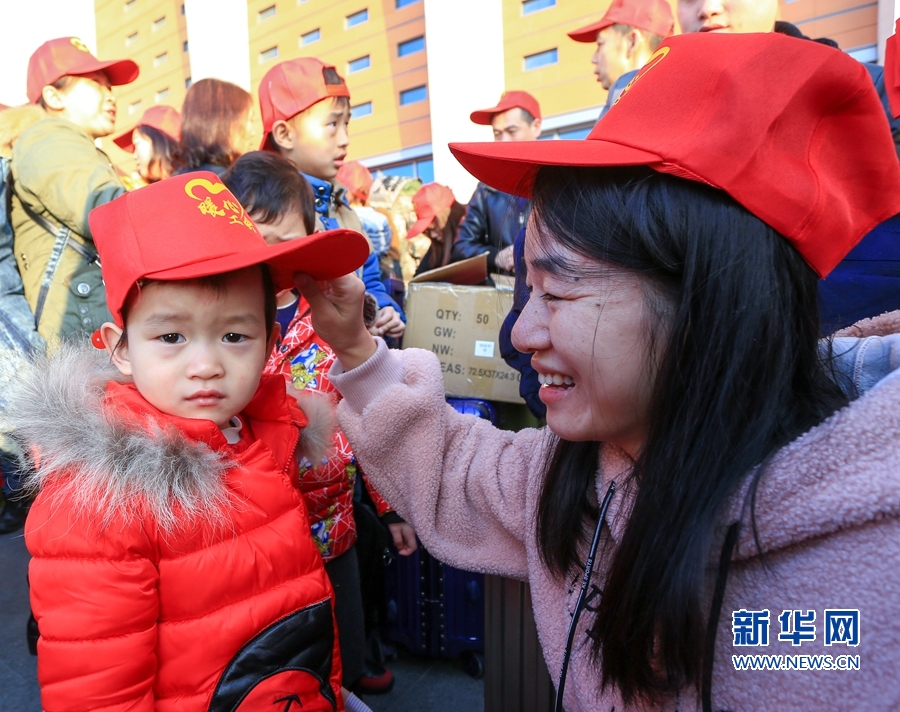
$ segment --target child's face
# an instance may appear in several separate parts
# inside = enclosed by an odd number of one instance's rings
[[[269,245],[277,245],[287,241],[308,236],[303,217],[299,212],[289,211],[278,219],[267,224],[258,222],[254,214],[250,214],[250,218],[255,222],[260,234]]]
[[[113,324],[105,323],[101,332],[115,364],[124,375],[131,376],[137,389],[148,402],[164,413],[185,418],[211,420],[220,428],[227,427],[231,418],[247,405],[257,390],[265,362],[274,345],[275,333],[266,335],[262,276],[256,266],[231,274],[219,289],[195,281],[151,282],[142,289],[127,316],[127,343],[115,349],[121,330]]]
[[[333,180],[346,157],[349,144],[349,135],[348,128],[350,117],[349,107],[335,99],[321,101],[286,122],[287,133],[286,140],[282,142],[281,153],[293,163],[302,172],[323,180]]]

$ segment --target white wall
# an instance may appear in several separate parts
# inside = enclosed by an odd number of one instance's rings
[[[204,78],[215,78],[228,81],[250,90],[249,40],[247,0],[185,0],[185,6],[191,66],[191,80],[195,82]]]
[[[467,203],[478,182],[454,158],[447,147],[449,142],[492,141],[491,128],[474,124],[468,119],[471,111],[496,105],[504,89],[502,2],[496,0],[424,0],[432,142],[436,181],[450,186],[459,202]]]
[[[32,53],[47,40],[67,36],[78,36],[96,55],[96,26],[93,0],[0,0],[0,26],[3,36],[0,47],[0,104],[15,105],[26,103],[26,81],[28,61]],[[116,59],[105,57],[100,59]]]

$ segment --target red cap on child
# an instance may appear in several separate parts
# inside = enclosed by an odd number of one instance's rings
[[[369,243],[360,233],[343,229],[323,232],[275,246],[267,245],[241,205],[214,173],[202,171],[175,176],[128,193],[91,211],[88,220],[100,257],[108,307],[117,325],[122,326],[122,308],[131,289],[142,278],[158,280],[182,280],[229,272],[262,263],[269,266],[275,286],[280,289],[291,288],[295,272],[305,272],[318,280],[334,279],[360,268],[369,256]]]
[[[536,99],[529,93],[522,91],[509,91],[502,94],[500,100],[496,106],[490,108],[475,111],[470,114],[470,118],[473,123],[490,126],[494,115],[501,113],[513,108],[519,108],[524,109],[530,113],[534,118],[541,118],[540,106]]]
[[[37,103],[41,97],[43,88],[54,83],[65,75],[82,75],[97,71],[103,71],[113,86],[128,84],[138,78],[139,68],[136,63],[129,59],[119,60],[101,61],[94,57],[86,45],[77,37],[64,37],[47,41],[34,52],[29,61],[27,76],[27,96],[30,103]]]
[[[180,138],[181,130],[181,115],[175,108],[165,105],[154,105],[146,110],[138,123],[112,140],[125,151],[134,152],[133,133],[134,129],[144,126],[149,126],[162,132],[177,142]]]
[[[747,34],[688,34],[666,40],[626,88],[615,104],[584,140],[451,144],[451,151],[476,178],[501,191],[529,198],[535,174],[541,166],[617,166],[640,165],[719,188],[787,238],[822,278],[877,224],[900,212],[900,167],[882,105],[865,68],[853,58],[828,46],[771,33]]]
[[[646,31],[663,38],[671,37],[674,29],[674,18],[668,0],[614,0],[602,18],[596,22],[568,33],[569,37],[577,42],[590,43],[596,42],[599,31],[615,24],[625,25]]]
[[[338,182],[345,186],[350,194],[354,196],[363,203],[367,202],[373,182],[373,178],[371,172],[362,164],[358,161],[347,161],[339,168],[336,178]]]
[[[326,84],[324,74],[326,69],[335,69],[332,65],[328,65],[315,58],[303,57],[282,62],[272,67],[264,76],[258,89],[261,116],[263,125],[263,138],[260,150],[265,148],[268,136],[277,120],[286,120],[307,109],[322,100],[331,97],[350,97],[349,91],[343,80],[338,84]]]
[[[449,187],[433,182],[423,186],[414,195],[412,200],[418,219],[407,232],[407,238],[411,238],[423,233],[438,213],[454,204],[455,198]]]

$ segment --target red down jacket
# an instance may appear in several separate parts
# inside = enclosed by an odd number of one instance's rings
[[[132,385],[109,382],[109,371],[83,352],[54,357],[54,371],[40,374],[17,396],[16,425],[39,455],[36,485],[41,488],[28,519],[24,536],[33,558],[29,571],[32,607],[39,624],[38,671],[43,707],[47,712],[90,710],[247,712],[281,710],[294,700],[305,710],[343,710],[340,693],[341,666],[332,610],[332,589],[309,531],[307,515],[294,480],[297,469],[295,451],[310,457],[332,432],[303,400],[305,415],[285,392],[284,378],[264,376],[256,395],[242,414],[241,441],[231,446],[211,421],[183,419],[162,414],[145,401]]]

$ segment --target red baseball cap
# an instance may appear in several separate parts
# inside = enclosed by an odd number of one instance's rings
[[[260,148],[265,149],[268,136],[277,120],[286,120],[307,109],[320,101],[330,97],[350,97],[349,90],[343,80],[341,84],[325,84],[324,71],[334,67],[314,58],[304,57],[281,62],[272,67],[264,76],[258,89],[261,115],[263,126],[263,138]]]
[[[507,91],[502,94],[499,103],[494,107],[475,111],[471,113],[470,118],[473,123],[484,125],[491,125],[493,116],[513,108],[521,108],[527,110],[534,118],[541,118],[540,106],[537,100],[529,93],[522,91]]]
[[[599,21],[568,33],[569,37],[577,42],[592,43],[597,42],[597,35],[600,30],[615,24],[621,24],[647,31],[662,38],[667,38],[672,35],[674,28],[674,19],[669,2],[665,0],[613,0],[606,13]]]
[[[114,143],[129,152],[134,152],[134,144],[132,138],[134,129],[143,126],[148,126],[163,132],[175,141],[179,141],[181,132],[181,115],[175,108],[165,105],[154,105],[146,110],[137,124],[113,139]]]
[[[339,168],[336,178],[338,182],[345,186],[350,194],[354,196],[362,202],[367,202],[373,182],[373,177],[370,171],[362,164],[358,161],[347,161]]]
[[[884,71],[884,78],[886,91],[894,118],[900,118],[900,56],[897,45],[900,41],[897,34],[900,30],[900,19],[898,19],[895,28],[895,34],[886,40]]]
[[[643,166],[722,189],[749,211],[785,236],[823,278],[873,226],[900,212],[900,168],[882,105],[866,70],[858,61],[831,47],[770,33],[746,34],[690,34],[666,39],[585,140],[450,145],[451,151],[476,178],[501,191],[529,197],[536,172],[542,166]]]
[[[107,304],[116,324],[123,326],[121,310],[131,289],[140,279],[181,280],[229,272],[262,263],[269,266],[275,286],[280,289],[292,288],[294,272],[306,272],[318,280],[334,279],[361,267],[369,256],[369,243],[359,232],[341,229],[323,232],[275,246],[267,245],[238,201],[213,172],[200,171],[172,177],[128,193],[91,211],[89,218],[90,228],[101,259]]]
[[[123,85],[133,82],[139,75],[139,66],[130,59],[101,61],[94,57],[86,45],[78,37],[64,37],[47,41],[34,52],[29,61],[27,76],[27,97],[31,103],[37,103],[41,96],[43,88],[55,82],[65,75],[82,75],[97,71],[104,71],[112,86]]]
[[[423,233],[439,212],[452,206],[455,202],[455,198],[450,188],[441,184],[433,182],[422,186],[413,196],[412,201],[418,218],[406,234],[408,239]]]

